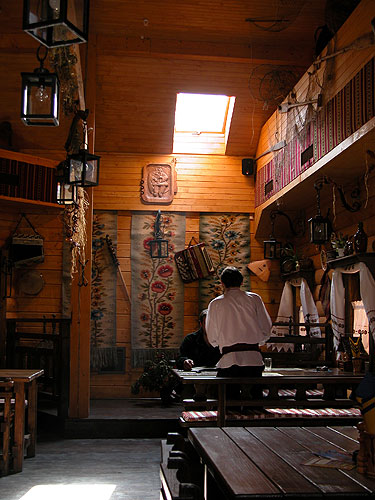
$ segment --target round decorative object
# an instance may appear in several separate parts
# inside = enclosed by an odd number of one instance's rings
[[[18,282],[20,291],[27,295],[38,295],[43,288],[45,283],[44,282],[42,274],[35,271],[29,271],[21,275]]]
[[[284,273],[290,273],[296,270],[294,262],[290,260],[284,260],[286,261],[281,261],[281,272]]]
[[[320,258],[321,266],[324,272],[327,268],[327,254],[325,250],[323,248],[320,253]]]

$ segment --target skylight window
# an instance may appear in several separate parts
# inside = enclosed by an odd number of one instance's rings
[[[178,93],[177,98],[175,120],[175,132],[206,133],[224,133],[228,111],[230,98],[228,96],[220,95]]]
[[[229,131],[235,102],[235,97],[222,95],[178,93],[176,97],[175,125],[174,129],[173,148],[173,153],[177,153],[220,154],[225,154],[226,146],[229,135]]]

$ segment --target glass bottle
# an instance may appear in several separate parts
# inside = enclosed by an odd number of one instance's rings
[[[353,237],[354,243],[354,248],[356,253],[361,253],[366,252],[367,248],[367,244],[368,238],[363,228],[363,222],[359,222],[357,231],[354,235]]]

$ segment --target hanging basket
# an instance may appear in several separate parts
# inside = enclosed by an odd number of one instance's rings
[[[41,235],[36,231],[34,227],[28,219],[25,214],[21,214],[21,217],[14,231],[9,238],[9,258],[16,268],[35,263],[44,262],[44,241]],[[23,218],[24,218],[31,228],[33,232],[31,233],[17,232],[19,225]]]

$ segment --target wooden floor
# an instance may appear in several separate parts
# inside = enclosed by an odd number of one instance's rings
[[[176,403],[166,406],[161,404],[160,398],[132,398],[120,400],[91,400],[90,405],[90,411],[88,419],[76,419],[72,418],[57,422],[56,415],[56,410],[44,407],[40,408],[38,420],[45,428],[57,426],[62,437],[69,438],[81,438],[85,439],[96,438],[161,438],[166,436],[168,432],[174,432],[180,429],[179,418],[183,409],[181,405]]]
[[[160,455],[160,439],[72,439],[68,440],[56,438],[50,431],[47,438],[42,433],[39,437],[36,457],[24,460],[23,472],[0,478],[0,499],[5,500],[85,500],[158,500],[160,487],[159,471]]]

